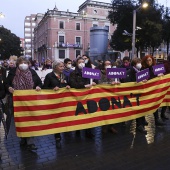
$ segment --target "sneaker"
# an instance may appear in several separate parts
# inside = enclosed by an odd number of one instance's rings
[[[36,144],[29,144],[31,145],[27,145],[27,149],[32,151],[33,150],[37,150],[38,148],[34,145]]]
[[[140,132],[146,134],[147,134],[147,132],[142,125],[138,126],[135,128]]]
[[[156,120],[155,123],[156,126],[161,126],[166,125],[160,120]]]

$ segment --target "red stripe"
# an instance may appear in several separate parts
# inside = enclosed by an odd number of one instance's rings
[[[121,118],[137,114],[142,113],[148,111],[148,108],[144,109],[141,109],[139,113],[139,109],[138,111],[134,111],[126,112],[119,114],[115,114],[103,116],[104,115],[100,116],[81,120],[70,121],[57,123],[46,125],[37,126],[21,127],[16,127],[17,132],[27,132],[38,131],[52,129],[57,128],[66,127],[84,124],[92,123],[104,120],[114,119],[119,118]],[[151,109],[155,109],[159,108],[159,105],[156,105],[150,108]]]
[[[68,101],[70,102],[65,102],[57,104],[51,104],[43,105],[27,106],[15,106],[14,108],[14,112],[30,111],[46,110],[60,108],[70,106],[75,106],[77,105],[77,101],[70,101],[72,102]],[[165,88],[153,90],[151,93],[151,91],[147,93],[142,94],[142,96],[144,96],[152,94],[159,93],[168,89],[168,87],[163,87]],[[123,99],[124,96],[108,96],[106,97],[110,100],[111,97],[116,97],[116,98],[120,97],[118,98]],[[91,100],[97,101],[95,102],[100,102],[98,101],[102,98],[94,98]],[[86,104],[87,100],[81,100],[82,105],[83,104]],[[129,99],[131,98],[130,95],[126,95],[126,97],[130,98]],[[150,100],[152,100],[151,98]]]
[[[38,100],[42,100],[53,99],[66,97],[75,96],[82,96],[92,94],[106,92],[123,92],[134,90],[141,90],[141,86],[145,89],[145,88],[149,88],[149,87],[158,85],[166,83],[170,81],[170,78],[167,78],[167,79],[156,81],[158,82],[153,82],[145,84],[136,87],[136,86],[120,88],[115,88],[114,86],[110,86],[111,88],[106,90],[106,89],[99,88],[95,89],[90,89],[86,91],[82,92],[66,92],[54,94],[35,95],[33,95],[27,96],[29,95],[23,96],[13,96],[13,100],[16,101],[23,101]]]
[[[35,121],[47,120],[51,119],[60,118],[64,117],[73,116],[75,115],[75,111],[71,111],[67,112],[64,112],[56,113],[45,115],[35,116],[37,115],[33,116],[29,116],[19,117],[15,117],[15,122],[20,122]],[[160,96],[160,97],[152,99],[144,100],[140,102],[140,104],[141,106],[148,103],[153,102],[155,102],[162,99],[162,96]],[[136,106],[136,102],[131,102],[133,108],[133,106]],[[119,108],[113,109],[112,108],[112,106],[109,107],[111,108],[107,110],[113,110],[115,110]],[[98,110],[96,112],[102,111],[101,110],[98,106]],[[86,111],[88,114],[88,109]],[[168,100],[167,101],[168,103]],[[121,104],[122,106],[122,103]]]

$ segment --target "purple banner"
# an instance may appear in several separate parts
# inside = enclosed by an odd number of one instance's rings
[[[126,78],[126,68],[108,68],[107,71],[107,78]]]
[[[95,69],[84,67],[82,71],[82,77],[86,78],[99,79],[101,78],[101,74],[100,70],[96,69]]]
[[[139,81],[147,80],[148,79],[150,75],[149,74],[149,69],[148,68],[146,69],[141,71],[137,73],[136,74],[136,82],[141,82]]]
[[[165,73],[165,69],[164,64],[161,64],[153,66],[153,70],[155,75],[162,74],[160,73]]]

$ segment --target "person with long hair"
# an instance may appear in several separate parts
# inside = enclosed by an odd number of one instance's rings
[[[150,76],[148,80],[152,79],[158,76],[162,76],[162,74],[158,75],[155,75],[153,70],[153,66],[157,65],[156,64],[156,62],[153,56],[149,55],[146,55],[146,56],[142,58],[142,63],[141,61],[142,66],[141,70],[143,70],[147,68],[149,69],[149,72]],[[155,124],[157,126],[163,126],[164,124],[159,118],[158,109],[152,114],[154,114]]]

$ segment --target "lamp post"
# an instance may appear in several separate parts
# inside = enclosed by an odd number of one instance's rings
[[[0,14],[0,18],[4,18],[5,16],[1,11]]]
[[[135,39],[136,33],[136,12],[141,8],[147,8],[148,7],[148,3],[144,2],[140,7],[134,10],[133,11],[133,25],[132,40],[132,59],[134,57],[135,53],[135,47],[136,37]]]

